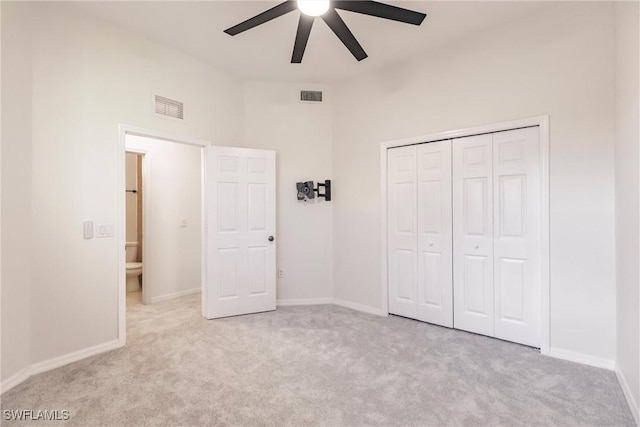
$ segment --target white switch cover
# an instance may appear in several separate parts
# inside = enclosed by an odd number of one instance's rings
[[[182,218],[180,221],[180,227],[185,227],[187,226],[187,222],[186,218]]]
[[[92,239],[94,236],[93,222],[91,221],[85,221],[83,224],[83,229],[84,239]]]
[[[279,269],[278,272],[278,278],[284,278],[284,271],[283,269]]]
[[[113,224],[99,224],[97,227],[98,232],[97,233],[97,237],[112,237],[113,235],[113,230],[114,228]]]

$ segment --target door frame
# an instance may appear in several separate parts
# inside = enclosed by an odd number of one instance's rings
[[[393,148],[490,133],[512,130],[521,128],[538,126],[539,130],[541,186],[541,309],[541,335],[540,350],[542,354],[549,355],[550,349],[550,235],[549,186],[549,115],[542,115],[533,117],[441,132],[397,140],[388,141],[380,143],[381,237],[381,311],[384,316],[389,316],[388,289],[388,212],[387,199],[388,195],[387,182],[387,161],[388,149]]]
[[[206,281],[206,270],[204,262],[206,258],[205,247],[206,230],[205,225],[205,181],[206,173],[205,148],[211,144],[209,141],[186,136],[124,124],[118,124],[117,180],[117,212],[115,228],[116,232],[118,269],[118,340],[121,346],[126,344],[126,253],[125,249],[126,239],[126,212],[125,160],[126,152],[147,155],[148,151],[144,147],[126,146],[126,135],[139,136],[171,142],[200,147],[201,151],[201,280],[201,292],[203,292]],[[143,192],[143,211],[145,216],[149,215],[148,206],[151,196],[148,185]],[[149,167],[143,161],[143,186],[149,180],[151,171]],[[143,249],[149,221],[143,221]],[[145,275],[145,265],[143,261],[143,279]]]

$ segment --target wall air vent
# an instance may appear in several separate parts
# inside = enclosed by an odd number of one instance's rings
[[[321,91],[301,90],[300,93],[300,102],[318,103],[322,103],[323,101],[323,92]]]
[[[155,95],[155,112],[156,114],[173,118],[183,120],[184,118],[184,103],[182,102],[171,99],[157,95]]]

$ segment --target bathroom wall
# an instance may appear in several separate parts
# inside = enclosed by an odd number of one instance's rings
[[[145,151],[144,158],[144,207],[143,221],[145,253],[143,258],[144,272],[143,282],[151,303],[165,298],[190,292],[199,292],[201,288],[201,152],[200,147],[142,137],[127,135],[126,140],[127,149],[133,148]]]
[[[138,229],[137,224],[138,220],[137,215],[137,201],[138,197],[137,193],[126,192],[126,242],[136,242],[138,238]],[[127,153],[125,157],[125,185],[127,190],[137,189],[137,155],[132,153]]]

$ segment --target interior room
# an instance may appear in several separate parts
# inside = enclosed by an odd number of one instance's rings
[[[187,1],[1,2],[1,257],[0,374],[2,423],[8,425],[251,425],[535,425],[628,426],[640,424],[640,237],[639,2],[633,1],[588,2],[482,1]]]

